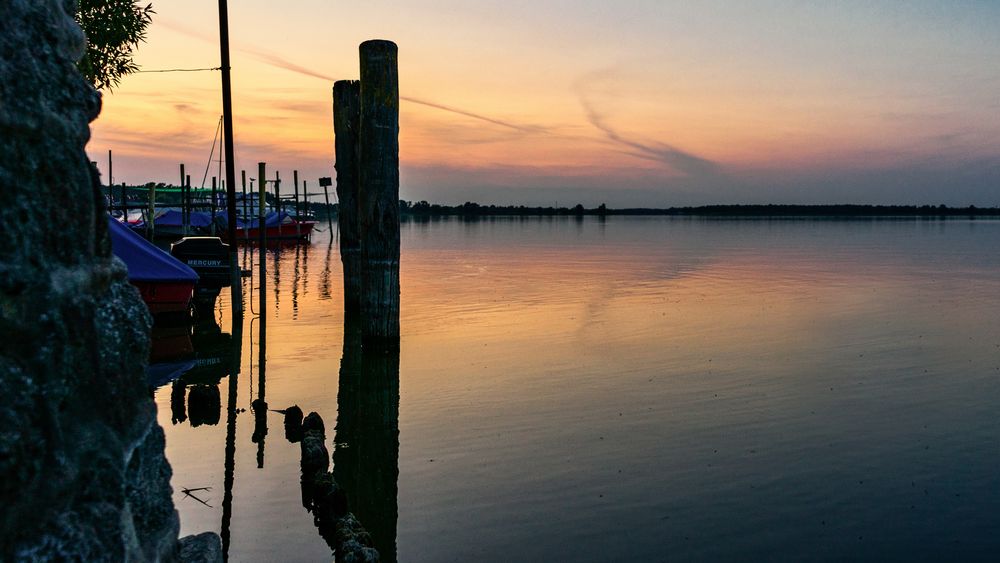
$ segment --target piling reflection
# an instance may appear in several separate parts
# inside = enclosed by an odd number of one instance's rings
[[[337,400],[338,410],[333,455],[335,480],[346,491],[349,508],[369,533],[383,561],[396,561],[396,535],[398,514],[399,404],[399,351],[386,354],[366,354],[362,348],[360,327],[354,322],[346,326]]]
[[[241,349],[243,326],[243,317],[240,315],[233,319],[233,339],[236,344],[233,348],[230,360],[233,367],[228,382],[227,411],[224,474],[224,492],[222,504],[222,519],[220,531],[223,549],[223,557],[227,562],[231,540],[230,524],[232,519],[233,491],[235,472],[236,428],[238,385],[238,378],[242,356]]]

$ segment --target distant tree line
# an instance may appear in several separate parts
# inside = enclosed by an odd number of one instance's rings
[[[569,207],[509,205],[483,205],[473,202],[466,202],[460,205],[433,204],[423,200],[416,202],[400,200],[400,215],[418,217],[449,216],[657,216],[726,217],[945,217],[1000,216],[1000,207],[950,207],[943,205],[908,206],[904,205],[790,205],[773,204],[761,205],[713,205],[689,207],[612,209],[603,204],[593,208],[587,208],[580,204]],[[147,201],[150,186],[156,187],[158,205],[169,205],[179,201],[180,188],[171,184],[150,182],[143,185],[125,186],[129,201]],[[328,206],[312,193],[308,206],[309,210],[321,216],[339,213],[339,205],[333,202]],[[122,185],[114,187],[113,196],[115,201],[119,201]],[[291,205],[288,199],[291,195],[283,192],[282,199],[286,208]],[[194,192],[203,196],[209,188],[193,188]],[[273,205],[273,194],[268,193],[266,201]]]
[[[758,217],[846,217],[913,216],[931,217],[944,216],[1000,216],[1000,207],[980,208],[975,206],[961,207],[935,206],[863,205],[714,205],[691,207],[610,209],[604,203],[594,208],[585,208],[581,203],[571,207],[546,207],[482,205],[472,202],[454,206],[431,204],[425,201],[416,202],[400,201],[401,214],[407,215],[496,216],[582,216],[588,215],[605,216],[651,216],[656,215],[677,216]]]

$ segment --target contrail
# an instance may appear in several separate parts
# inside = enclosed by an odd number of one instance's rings
[[[493,118],[465,110],[421,99],[405,96],[400,96],[401,100],[501,126],[523,132],[530,133],[542,133],[547,132],[547,128],[535,125],[524,125]],[[333,77],[302,66],[294,63],[278,55],[237,44],[234,48],[268,65],[311,77],[329,81],[335,81]],[[173,31],[209,42],[214,42],[216,38],[190,31],[173,21],[158,18],[156,22]]]
[[[584,77],[577,81],[578,98],[585,112],[587,120],[610,140],[633,150],[626,153],[637,157],[664,163],[672,168],[689,176],[702,177],[719,175],[719,166],[712,161],[682,150],[665,143],[650,144],[625,137],[607,123],[605,115],[599,112],[590,101],[584,91]]]
[[[508,128],[524,132],[533,133],[543,133],[548,130],[546,127],[534,125],[523,125],[497,119],[452,107],[428,101],[406,96],[401,96],[400,99],[412,103],[421,105],[487,122]]]

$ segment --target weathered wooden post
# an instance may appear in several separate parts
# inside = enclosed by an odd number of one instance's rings
[[[364,345],[370,349],[390,350],[398,349],[400,332],[399,321],[400,291],[399,270],[400,248],[398,131],[399,127],[398,59],[396,43],[383,40],[371,40],[360,44],[360,116],[358,140],[360,161],[359,172],[360,195],[359,200],[363,268],[362,313],[362,333]]]
[[[154,240],[155,234],[155,224],[154,220],[155,212],[155,183],[150,183],[148,190],[148,215],[147,228],[148,236],[150,241]]]
[[[275,173],[274,188],[274,208],[279,214],[282,210],[280,198],[280,174],[277,170]],[[280,232],[280,223],[279,225],[279,234]]]
[[[361,239],[359,223],[359,173],[358,136],[360,117],[360,82],[343,80],[335,82],[333,90],[336,169],[337,177],[336,191],[340,206],[338,220],[340,251],[344,275],[344,296],[345,318],[350,321],[360,315],[362,278],[361,255]],[[332,217],[330,225],[332,237]]]
[[[216,212],[217,190],[218,189],[217,182],[217,177],[212,177],[211,198],[210,208],[211,224],[211,234],[214,236],[216,233],[216,228],[215,224]]]
[[[185,166],[182,162],[180,165],[180,202],[182,217],[182,234],[187,235],[189,231],[188,212],[186,205],[185,188]]]
[[[265,210],[266,188],[266,183],[265,179],[266,171],[266,164],[262,162],[258,163],[259,197],[258,235],[259,239],[258,244],[259,280],[258,279],[260,306],[259,311],[261,327],[265,326],[267,313],[265,308],[266,302],[265,294],[266,280],[266,258],[265,245],[266,241],[265,222],[266,208]]]
[[[303,179],[303,214],[307,219],[309,214],[308,201],[308,196],[307,181]]]
[[[247,216],[247,186],[246,171],[241,169],[242,196],[243,217],[246,218]]]
[[[328,228],[331,233],[331,237],[330,241],[332,245],[333,222],[332,221],[332,209],[330,205],[328,189],[332,184],[332,179],[329,177],[322,177],[319,179],[319,183],[323,190],[326,207],[326,214],[328,222]]]
[[[299,203],[299,190],[298,171],[293,169],[294,201],[294,208],[296,223],[296,236],[301,238],[301,229],[298,220],[300,216]]]
[[[190,175],[185,175],[185,188],[187,200],[188,222],[190,228],[190,217],[193,205],[193,201],[191,185],[191,179]]]

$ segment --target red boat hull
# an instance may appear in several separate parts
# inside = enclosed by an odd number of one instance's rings
[[[290,240],[305,239],[309,237],[313,228],[316,223],[312,221],[306,221],[297,223],[285,224],[277,226],[265,228],[265,234],[266,240]],[[251,228],[249,229],[237,229],[236,233],[237,239],[259,240],[260,232],[258,228]]]
[[[188,312],[194,289],[194,283],[190,282],[141,282],[133,281],[132,283],[138,288],[143,299],[152,314],[156,314],[176,312]]]

